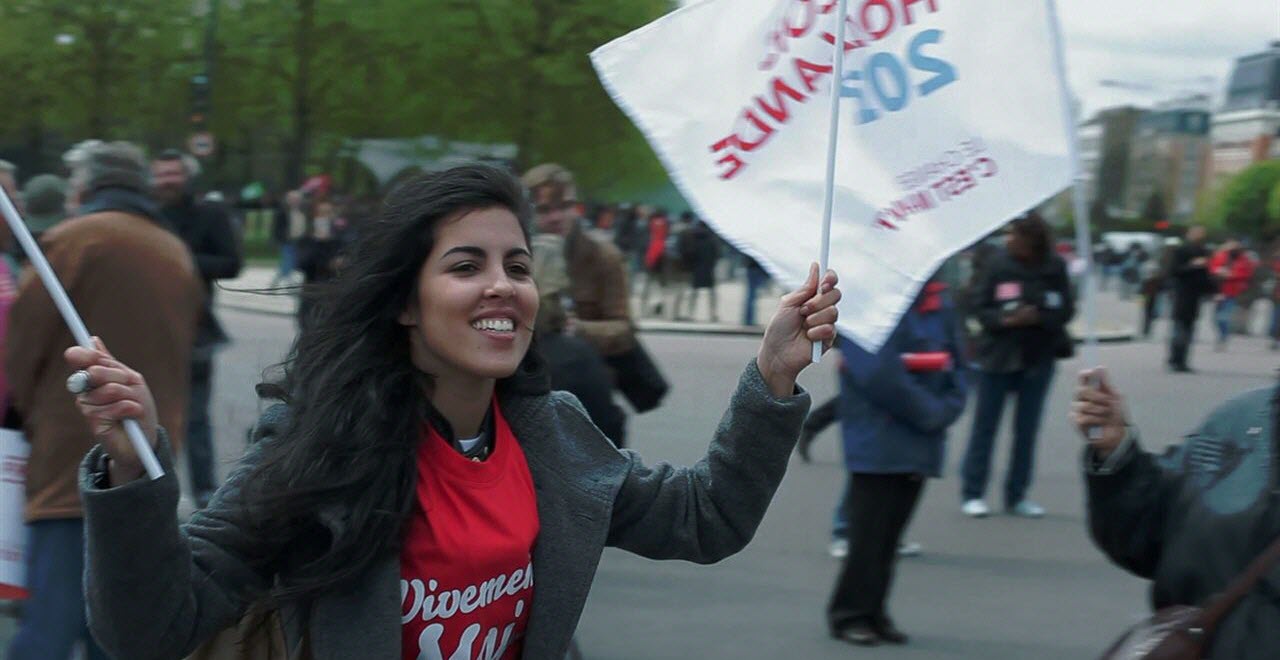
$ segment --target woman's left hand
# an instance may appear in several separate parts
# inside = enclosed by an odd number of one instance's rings
[[[812,343],[821,341],[824,352],[832,347],[836,336],[835,324],[838,317],[837,304],[841,298],[841,291],[837,288],[838,278],[834,271],[829,270],[819,283],[817,263],[811,265],[809,277],[800,288],[782,297],[779,308],[767,328],[757,356],[757,364],[766,383],[775,397],[791,396],[794,392],[796,379],[800,372],[812,362]]]

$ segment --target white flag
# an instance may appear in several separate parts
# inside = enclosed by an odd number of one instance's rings
[[[1071,168],[1062,111],[1063,103],[1046,2],[1027,0],[849,0],[830,263],[842,279],[840,330],[869,350],[879,349],[924,282],[947,257],[1070,184]],[[674,12],[591,53],[593,63],[613,98],[646,135],[676,184],[708,224],[790,286],[800,283],[820,251],[836,0],[708,0]]]

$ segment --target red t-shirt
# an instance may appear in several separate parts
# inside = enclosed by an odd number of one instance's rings
[[[417,484],[414,511],[406,526],[401,560],[402,628],[402,657],[406,660],[491,660],[520,658],[533,596],[532,549],[539,530],[535,493],[526,458],[495,402],[493,409],[493,448],[487,461],[475,462],[461,455],[435,429],[425,428],[417,455]]]

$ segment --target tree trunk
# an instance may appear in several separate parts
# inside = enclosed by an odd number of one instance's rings
[[[312,56],[312,41],[316,15],[316,0],[297,0],[298,16],[295,37],[295,47],[296,69],[293,85],[293,124],[285,170],[285,185],[290,187],[298,185],[302,182],[309,151],[311,135],[310,72]]]

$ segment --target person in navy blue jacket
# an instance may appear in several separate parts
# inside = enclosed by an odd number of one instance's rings
[[[844,504],[849,516],[849,548],[827,608],[828,627],[833,637],[853,644],[906,643],[907,637],[898,630],[885,609],[898,545],[922,492],[925,478],[942,476],[946,431],[964,411],[967,390],[960,327],[944,283],[935,281],[928,284],[879,352],[871,354],[842,336],[837,341],[845,360],[841,369],[839,409],[849,481]]]

